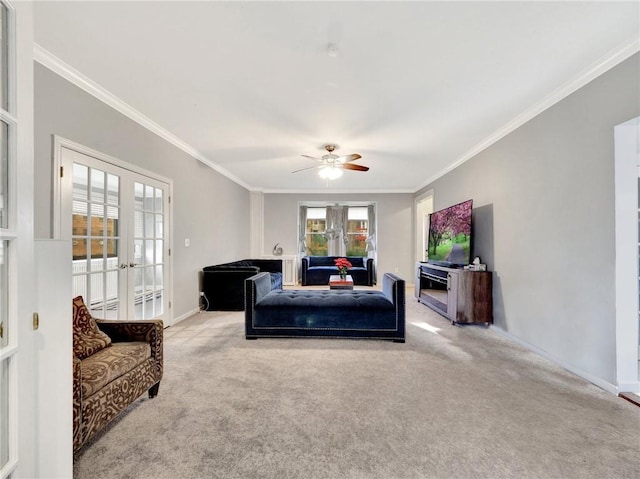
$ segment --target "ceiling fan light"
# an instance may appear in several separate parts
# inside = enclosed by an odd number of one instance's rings
[[[341,169],[333,166],[325,166],[319,170],[319,176],[324,179],[329,180],[334,180],[342,176],[343,173]]]

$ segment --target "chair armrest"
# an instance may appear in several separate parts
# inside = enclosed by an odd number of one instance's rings
[[[368,280],[368,285],[372,287],[375,283],[374,258],[367,258],[366,261],[366,265]]]
[[[301,285],[307,285],[307,270],[309,265],[309,261],[308,257],[302,257],[301,260]]]
[[[151,348],[151,355],[155,360],[161,376],[163,368],[163,321],[158,319],[154,320],[139,320],[133,321],[96,319],[99,328],[112,339],[113,342],[126,342],[139,341],[149,343]]]
[[[250,260],[244,260],[259,268],[259,272],[280,273],[282,274],[282,259],[252,259]]]

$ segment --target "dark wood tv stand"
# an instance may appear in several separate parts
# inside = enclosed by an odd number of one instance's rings
[[[492,273],[487,271],[472,271],[441,266],[425,263],[418,263],[415,285],[415,295],[418,301],[444,316],[454,324],[483,323],[487,325],[493,322],[492,311]]]

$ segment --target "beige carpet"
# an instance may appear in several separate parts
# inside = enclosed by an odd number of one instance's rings
[[[407,294],[407,342],[403,344],[370,340],[262,339],[247,342],[243,337],[243,313],[202,313],[165,330],[165,375],[157,398],[139,400],[75,457],[74,475],[75,479],[124,478],[596,478],[640,478],[640,408],[595,387],[485,327],[474,326],[452,327],[445,319],[417,303],[409,290]]]

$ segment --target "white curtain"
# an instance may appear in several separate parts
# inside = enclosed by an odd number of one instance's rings
[[[328,255],[331,256],[342,255],[342,250],[340,247],[340,240],[343,230],[343,206],[328,206],[326,209],[326,227],[325,236],[328,242]]]
[[[344,248],[343,253],[345,256],[348,242],[348,237],[347,232],[348,228],[349,208],[347,205],[342,208],[342,215],[341,222],[342,220],[341,226],[342,236]]]
[[[374,259],[373,264],[374,274],[373,272],[374,281],[377,285],[377,247],[376,224],[376,214],[374,205],[368,205],[368,236],[366,241],[366,245],[367,257]]]
[[[299,211],[299,227],[298,250],[299,257],[306,256],[307,252],[306,235],[307,210],[307,206],[301,205]]]

